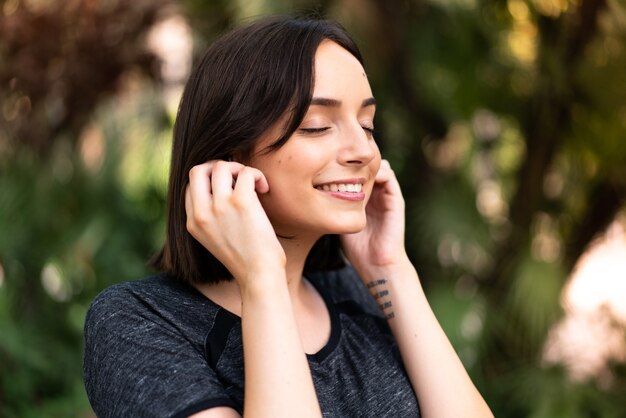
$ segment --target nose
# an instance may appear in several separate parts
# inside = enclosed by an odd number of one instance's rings
[[[342,145],[339,154],[339,159],[342,164],[349,165],[366,165],[374,159],[378,154],[378,148],[370,133],[366,131],[357,123],[348,130],[343,136]]]

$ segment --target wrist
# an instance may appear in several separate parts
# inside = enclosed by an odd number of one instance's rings
[[[261,270],[249,270],[242,279],[237,280],[241,291],[242,297],[260,295],[270,293],[274,293],[280,289],[287,289],[287,282],[285,269],[280,267],[270,268],[267,267]]]
[[[401,280],[404,278],[409,278],[416,277],[417,273],[414,267],[406,255],[393,262],[380,265],[371,263],[369,264],[358,266],[354,266],[364,282],[369,282],[373,280],[384,278],[386,280]]]

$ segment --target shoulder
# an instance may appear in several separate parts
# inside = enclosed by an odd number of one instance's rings
[[[179,283],[164,275],[158,275],[139,280],[117,284],[102,291],[92,303],[85,322],[83,367],[85,386],[90,401],[97,416],[171,416],[172,411],[200,410],[213,405],[236,406],[224,388],[216,374],[208,365],[206,356],[205,339],[214,322],[218,309],[192,287]]]
[[[167,305],[174,302],[178,299],[188,297],[188,292],[183,290],[182,286],[172,280],[163,274],[148,277],[138,280],[124,282],[116,284],[105,289],[95,297],[89,308],[87,315],[87,321],[109,315],[113,315],[117,312],[123,311],[128,312],[137,312],[150,310],[146,303],[152,304],[156,302]]]
[[[200,314],[211,315],[213,311],[208,301],[192,287],[178,282],[164,274],[160,274],[137,280],[116,284],[102,291],[92,302],[87,313],[85,323],[85,334],[87,338],[94,336],[102,331],[120,333],[136,331],[137,324],[155,327],[166,331],[175,329],[180,331],[198,324],[198,318]]]
[[[138,300],[146,298],[162,298],[167,299],[171,297],[181,296],[190,292],[184,285],[177,282],[165,274],[159,274],[136,280],[127,281],[115,284],[101,291],[96,297],[92,303],[90,309],[97,309],[102,306],[108,306],[113,302],[128,305],[136,304]]]

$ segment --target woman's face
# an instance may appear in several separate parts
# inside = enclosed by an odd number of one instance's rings
[[[366,220],[365,207],[372,191],[374,179],[379,168],[381,157],[372,135],[375,106],[373,96],[364,69],[355,57],[334,42],[326,40],[321,43],[315,55],[315,82],[312,102],[300,126],[282,147],[269,153],[262,152],[278,136],[275,129],[260,140],[249,163],[263,172],[269,182],[269,193],[260,196],[261,202],[270,220],[279,236],[293,236],[355,233],[364,228]]]

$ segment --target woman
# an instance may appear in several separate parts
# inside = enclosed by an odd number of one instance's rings
[[[210,47],[191,76],[182,98],[175,128],[169,192],[166,243],[153,264],[164,274],[114,286],[99,295],[89,310],[85,330],[85,381],[90,400],[98,416],[291,417],[406,417],[486,417],[492,414],[472,383],[430,309],[404,247],[404,201],[390,165],[382,160],[373,136],[375,103],[356,45],[339,25],[326,21],[271,18],[229,32]]]

